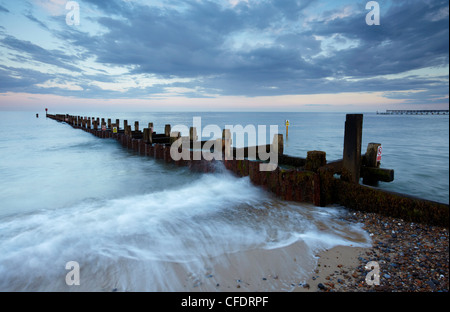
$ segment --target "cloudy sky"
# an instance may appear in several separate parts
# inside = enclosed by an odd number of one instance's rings
[[[366,18],[374,19],[374,7],[366,8],[367,1],[351,0],[150,0],[81,0],[74,2],[62,0],[36,0],[10,1],[0,0],[0,109],[27,109],[38,110],[45,106],[57,111],[80,109],[95,109],[149,111],[185,110],[204,111],[220,110],[291,111],[372,111],[390,109],[449,109],[449,2],[438,0],[378,0],[380,25],[367,25]]]

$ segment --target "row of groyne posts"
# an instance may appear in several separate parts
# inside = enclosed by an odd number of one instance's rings
[[[113,138],[125,147],[143,156],[149,156],[177,166],[187,166],[194,170],[212,172],[216,168],[215,161],[222,161],[227,169],[240,177],[248,176],[254,184],[260,186],[283,200],[310,203],[321,207],[337,204],[352,209],[400,218],[406,221],[418,222],[449,227],[449,205],[376,188],[378,181],[391,182],[394,178],[394,170],[380,168],[380,143],[369,143],[365,154],[361,153],[363,114],[350,114],[346,115],[343,155],[343,159],[327,162],[325,151],[309,151],[306,158],[284,155],[283,134],[276,134],[273,143],[265,146],[239,148],[231,147],[231,135],[229,129],[224,129],[222,139],[211,141],[197,141],[196,129],[192,126],[188,137],[181,137],[180,132],[172,132],[169,124],[165,125],[164,133],[156,133],[152,122],[141,131],[138,122],[134,122],[134,130],[125,119],[121,128],[119,118],[113,124],[111,119],[55,114],[46,114],[47,117],[70,125],[75,128],[84,130],[100,138]],[[260,157],[263,152],[276,153],[277,163],[271,170],[267,170],[267,158]],[[188,152],[188,157],[174,157],[172,152],[174,142],[183,142],[176,147],[180,153],[176,155]],[[216,155],[212,157],[204,157],[209,153],[198,153],[205,149]]]

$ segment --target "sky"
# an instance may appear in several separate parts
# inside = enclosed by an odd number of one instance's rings
[[[69,1],[59,0],[26,0],[10,1],[0,0],[0,110],[42,110],[46,106],[51,113],[78,110],[144,111],[283,111],[372,112],[390,109],[449,109],[449,1],[433,0],[381,0],[376,2],[343,0],[183,0],[110,0],[106,1],[90,0]]]

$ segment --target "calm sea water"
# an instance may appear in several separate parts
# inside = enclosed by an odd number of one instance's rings
[[[44,117],[36,118],[34,112],[0,112],[0,225],[0,290],[63,291],[80,290],[109,291],[113,289],[131,291],[154,291],[227,290],[216,286],[226,278],[239,279],[243,276],[226,276],[253,256],[262,252],[275,252],[286,274],[266,271],[270,264],[264,262],[263,257],[257,257],[245,274],[259,280],[269,274],[281,274],[277,282],[289,291],[292,281],[306,279],[316,260],[314,256],[318,250],[339,245],[365,246],[371,241],[361,228],[340,220],[339,216],[347,212],[343,207],[315,207],[311,205],[281,201],[251,184],[248,178],[236,178],[221,168],[214,174],[191,173],[188,169],[167,165],[151,158],[142,157],[124,149],[115,140],[102,140],[82,131]],[[449,202],[449,116],[392,116],[364,114],[363,153],[369,142],[377,142],[383,145],[382,167],[395,169],[395,182],[381,183],[379,187],[445,203]],[[284,119],[290,119],[289,136],[285,143],[285,154],[305,157],[308,150],[324,150],[328,160],[342,159],[345,113],[122,113],[68,112],[72,114],[128,120],[129,124],[154,122],[156,132],[163,132],[165,124],[191,126],[195,115],[202,117],[202,126],[217,125],[222,128],[228,125],[278,125],[280,133],[284,133]],[[66,285],[66,263],[70,261],[78,261],[82,274],[79,288]],[[295,263],[283,250],[295,244],[302,246],[301,255]],[[268,282],[252,290],[271,290],[276,286]]]

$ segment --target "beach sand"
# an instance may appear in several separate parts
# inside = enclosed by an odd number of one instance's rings
[[[182,289],[189,292],[315,292],[448,292],[449,276],[449,240],[448,229],[444,228],[409,222],[372,213],[350,211],[346,218],[350,222],[361,223],[372,239],[372,246],[367,248],[348,246],[338,246],[315,253],[316,259],[304,255],[307,246],[300,242],[271,250],[249,250],[228,255],[220,259],[212,259],[210,268],[206,266],[203,273],[195,275],[186,275],[186,269],[180,270],[178,276],[182,276]],[[379,266],[379,285],[370,285],[366,281],[366,275],[371,271],[365,267],[370,261],[376,261]]]
[[[339,246],[320,253],[318,264],[313,275],[305,284],[297,286],[294,291],[305,292],[303,291],[324,292],[336,291],[343,292],[448,292],[449,278],[449,230],[445,228],[409,222],[400,219],[382,216],[372,213],[354,211],[349,214],[348,221],[362,223],[364,228],[372,238],[372,248],[358,248]],[[369,285],[366,281],[366,274],[371,271],[365,268],[366,264],[374,260],[379,264],[380,274],[379,285]]]
[[[318,254],[318,262],[313,274],[306,283],[303,283],[294,289],[295,292],[313,292],[328,289],[338,290],[350,281],[354,281],[351,275],[360,264],[359,258],[371,249],[367,248],[344,246],[338,246],[327,250],[326,250]]]

